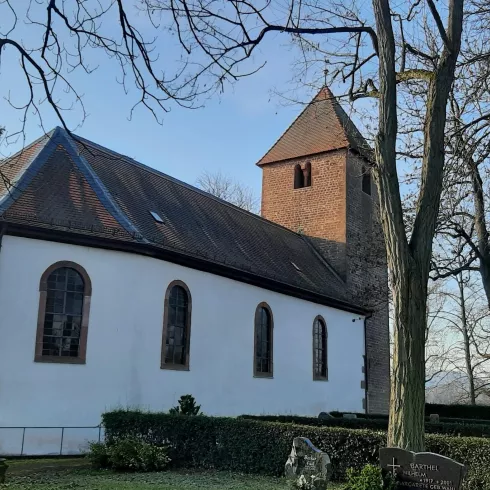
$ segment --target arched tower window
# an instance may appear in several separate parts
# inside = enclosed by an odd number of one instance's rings
[[[296,189],[304,187],[304,176],[303,171],[300,165],[298,163],[294,168],[294,188]]]
[[[35,362],[86,363],[86,353],[91,290],[91,281],[85,269],[76,263],[65,261],[54,263],[47,269],[41,277],[40,286],[40,299],[36,339]]]
[[[260,303],[257,307],[255,315],[255,325],[254,332],[255,336],[254,345],[254,376],[259,377],[273,377],[273,319],[270,307],[265,303]]]
[[[324,320],[321,316],[317,316],[313,323],[313,380],[328,380],[328,354],[327,350],[328,346],[328,338],[326,324]]]
[[[305,168],[303,172],[304,174],[304,187],[308,187],[311,186],[312,179],[311,178],[311,162],[307,162],[305,166]]]
[[[190,339],[191,317],[191,296],[188,287],[181,281],[173,281],[168,287],[165,297],[164,308],[164,319],[162,339],[161,369],[189,370]]]
[[[362,169],[362,190],[365,194],[370,195],[371,195],[371,175],[370,170],[363,166]]]

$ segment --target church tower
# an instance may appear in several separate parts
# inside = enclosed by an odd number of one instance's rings
[[[389,347],[387,269],[382,232],[376,213],[377,195],[370,173],[372,150],[329,89],[324,87],[257,164],[262,170],[262,216],[308,237],[316,248],[333,267],[346,284],[351,300],[373,312],[366,322],[366,353],[365,366],[366,410],[372,413],[384,413],[388,411],[389,395]]]

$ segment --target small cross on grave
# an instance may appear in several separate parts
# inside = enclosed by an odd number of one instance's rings
[[[396,473],[396,469],[400,468],[401,466],[396,464],[396,458],[393,457],[393,459],[392,464],[388,465],[387,464],[388,468],[392,468],[392,472],[393,476],[396,476],[397,472]]]

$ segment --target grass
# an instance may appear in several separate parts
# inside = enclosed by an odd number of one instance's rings
[[[130,490],[289,490],[289,485],[286,479],[219,472],[173,471],[158,473],[116,473],[106,470],[96,471],[79,467],[87,462],[83,460],[72,460],[73,466],[66,461],[41,460],[8,462],[10,466],[7,476],[7,481],[6,485],[0,485],[0,489],[19,490]],[[329,483],[328,490],[341,490],[342,486]]]

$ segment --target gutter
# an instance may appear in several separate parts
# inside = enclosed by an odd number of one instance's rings
[[[41,228],[25,225],[9,223],[8,234],[14,236],[43,240],[104,249],[121,251],[155,258],[224,277],[304,300],[356,314],[365,315],[369,313],[367,309],[344,301],[326,296],[316,292],[307,290],[247,271],[236,268],[231,265],[217,263],[205,258],[196,256],[146,243],[140,243],[84,234],[79,234],[62,230],[55,230],[51,228]]]

